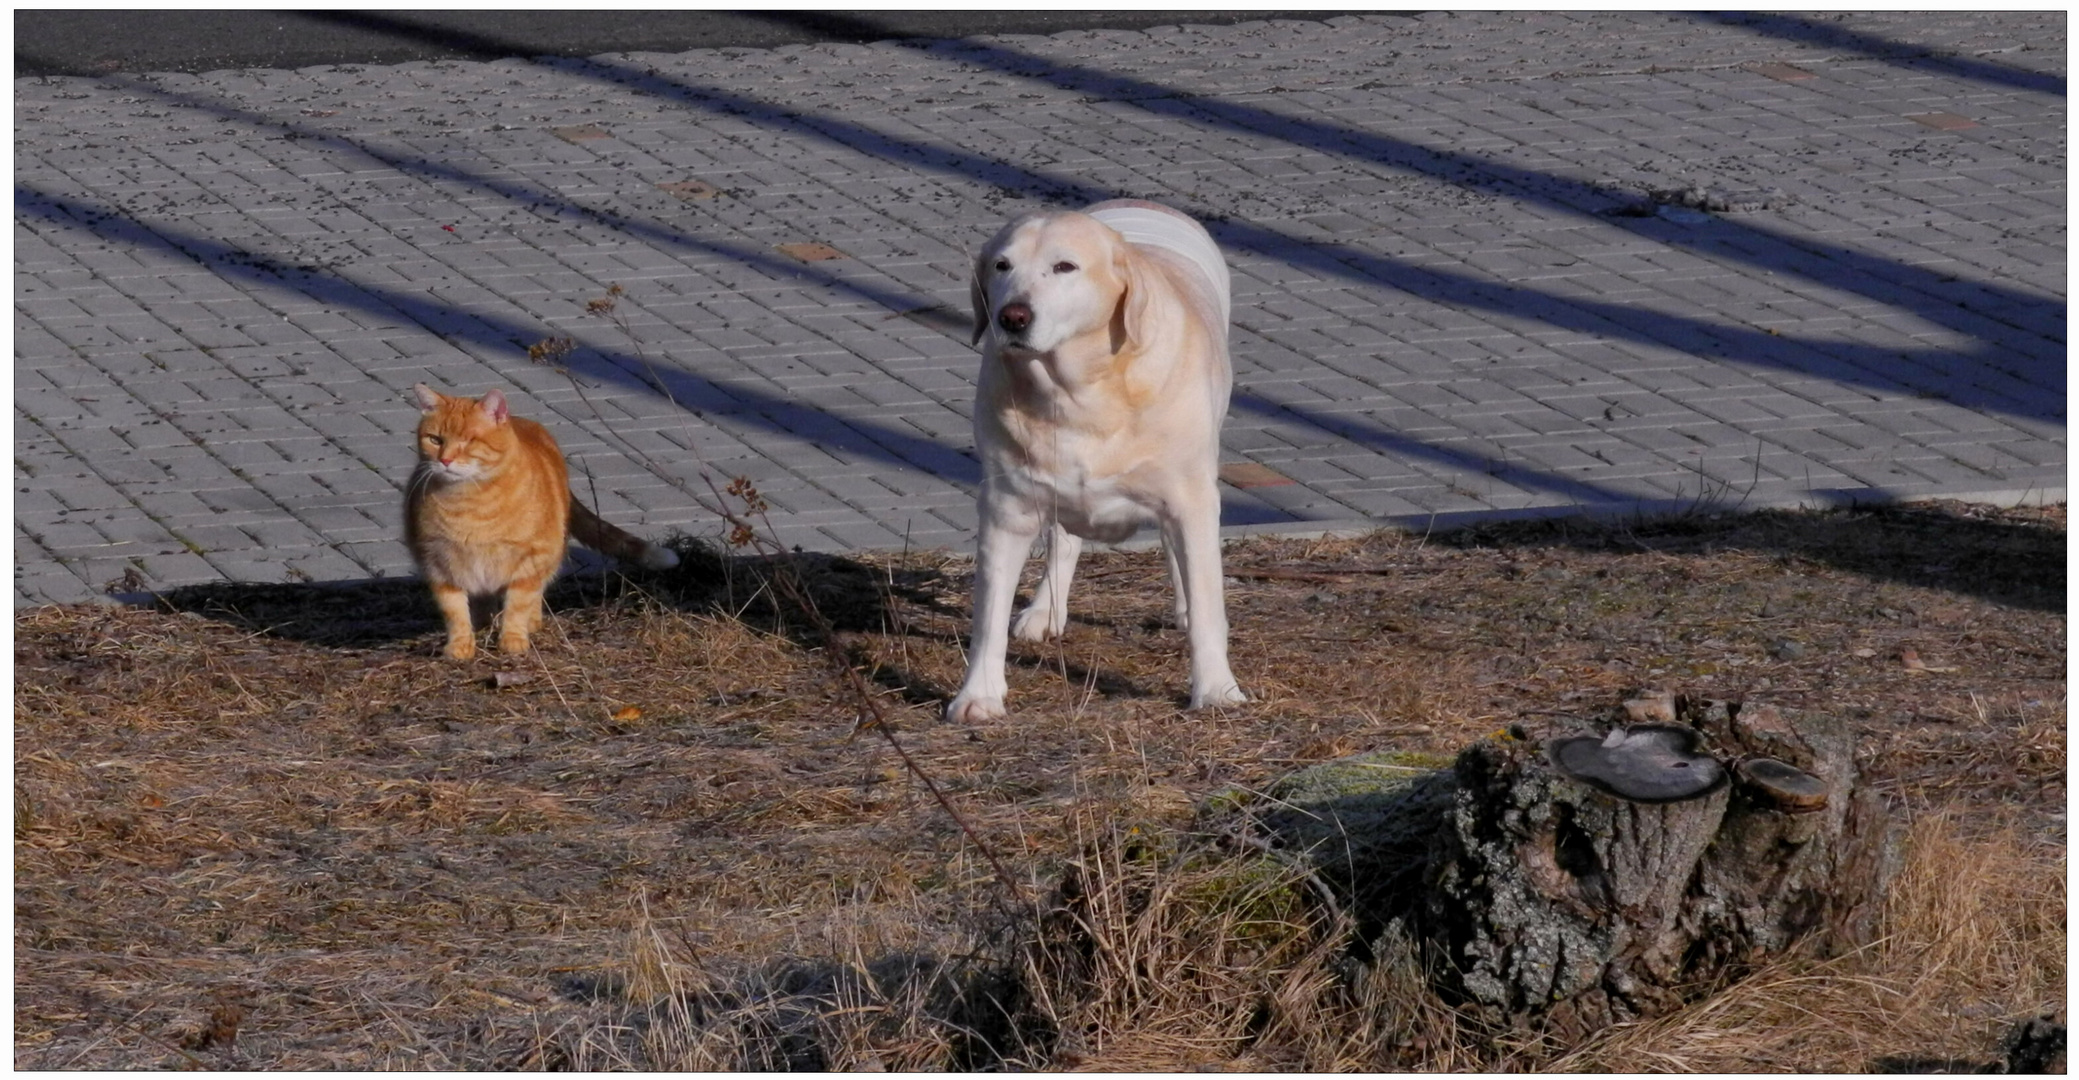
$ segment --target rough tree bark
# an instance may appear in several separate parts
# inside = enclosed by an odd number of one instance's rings
[[[1702,733],[1704,749],[1726,767],[1730,781],[1688,801],[1641,803],[1611,795],[1559,772],[1541,743],[1515,738],[1488,739],[1467,748],[1455,763],[1456,795],[1427,867],[1419,930],[1442,952],[1447,987],[1492,1021],[1577,1037],[1612,1023],[1661,1013],[1710,985],[1803,940],[1829,951],[1865,943],[1874,936],[1879,906],[1897,860],[1898,830],[1874,791],[1859,783],[1851,732],[1835,717],[1755,706],[1672,699],[1673,719]]]

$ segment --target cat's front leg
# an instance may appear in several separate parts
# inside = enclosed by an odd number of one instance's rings
[[[431,586],[436,603],[442,614],[447,630],[447,639],[444,654],[452,660],[469,660],[475,656],[476,646],[468,595],[464,590],[451,584],[435,582]]]
[[[505,595],[499,642],[501,652],[517,654],[528,650],[530,634],[539,626],[542,617],[543,595],[548,580],[544,577],[527,581],[517,581],[509,585]]]

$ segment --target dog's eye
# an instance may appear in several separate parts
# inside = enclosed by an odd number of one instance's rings
[[[1007,272],[1012,268],[1008,259],[998,259],[993,268],[998,272]]]
[[[1078,268],[1073,262],[1065,261],[1057,262],[1053,267],[1053,272],[1063,274],[1075,272]]]

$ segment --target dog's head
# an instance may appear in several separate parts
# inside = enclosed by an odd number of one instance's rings
[[[1011,221],[978,252],[971,281],[973,340],[977,345],[993,329],[1002,348],[1045,354],[1078,337],[1098,333],[1109,334],[1108,351],[1116,354],[1141,339],[1151,293],[1143,260],[1116,231],[1084,214],[1069,212],[1031,214]]]

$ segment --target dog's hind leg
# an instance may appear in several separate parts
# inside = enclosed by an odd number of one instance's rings
[[[1050,528],[1045,568],[1030,605],[1017,615],[1011,625],[1011,636],[1018,640],[1039,642],[1058,637],[1065,631],[1067,616],[1067,597],[1083,541],[1055,522]]]
[[[1175,542],[1165,530],[1162,548],[1173,593],[1173,622],[1176,629],[1188,635],[1190,627],[1188,592],[1185,581],[1179,568]]]

